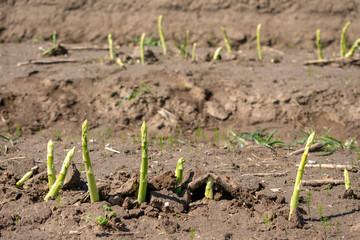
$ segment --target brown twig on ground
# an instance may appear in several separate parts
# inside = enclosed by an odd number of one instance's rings
[[[72,50],[94,50],[98,51],[96,50],[101,50],[108,51],[109,49],[109,47],[105,47],[91,46],[75,46],[65,45],[63,46],[67,48],[65,49]]]
[[[345,181],[343,180],[325,179],[320,179],[318,180],[302,180],[301,183],[304,186],[312,186],[316,187],[317,186],[321,186],[327,184],[334,185],[338,185],[345,184]]]
[[[349,171],[356,172],[357,172],[356,168],[353,167],[349,165],[332,164],[308,164],[306,165],[305,166],[305,167],[314,168],[318,168],[322,167],[320,168],[337,169],[343,170],[345,169]]]
[[[323,147],[324,145],[321,143],[316,143],[314,144],[310,147],[309,152],[312,152],[317,150]],[[302,148],[297,150],[296,150],[288,154],[288,156],[298,155],[304,152],[304,148]]]
[[[303,62],[304,65],[325,65],[333,63],[346,64],[360,64],[360,58],[357,58],[350,57],[346,58],[338,58],[324,59],[308,60]]]
[[[30,60],[25,62],[21,62],[17,63],[18,68],[20,66],[32,64],[39,65],[52,64],[69,63],[75,63],[80,61],[81,60],[71,59],[56,59],[52,60]]]
[[[261,177],[270,176],[279,177],[287,175],[287,172],[279,173],[273,172],[275,173],[251,173],[240,175],[243,176],[252,176]]]

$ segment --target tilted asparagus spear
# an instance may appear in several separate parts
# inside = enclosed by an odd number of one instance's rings
[[[54,152],[54,145],[52,140],[51,139],[48,143],[47,148],[47,171],[48,177],[49,191],[51,187],[55,182],[56,180],[56,175],[55,168],[53,160]]]
[[[145,122],[144,121],[141,128],[142,140],[142,159],[140,173],[140,180],[138,196],[138,205],[141,205],[144,201],[145,203],[147,188],[147,179],[148,159],[148,155],[147,136],[147,127]]]
[[[178,188],[174,191],[178,196],[181,192],[181,186],[178,185],[180,185],[182,181],[183,169],[184,158],[180,158],[177,163],[176,172],[175,170],[175,175],[177,178],[177,182]]]
[[[75,147],[69,151],[64,161],[60,172],[55,182],[51,187],[48,193],[45,197],[44,200],[47,201],[49,197],[51,197],[56,196],[63,185],[63,183],[65,179],[70,162],[74,155],[75,151]]]
[[[82,145],[83,161],[85,165],[85,167],[90,195],[90,200],[92,203],[100,201],[99,200],[99,195],[96,183],[92,166],[90,159],[89,152],[87,145],[88,141],[87,136],[88,126],[88,122],[89,121],[85,120],[82,126],[82,136],[81,141],[82,139]]]
[[[167,54],[167,47],[164,37],[162,25],[162,17],[164,16],[160,15],[158,19],[158,27],[160,39],[164,55],[165,54]]]
[[[27,180],[34,174],[32,173],[38,169],[38,166],[36,166],[32,168],[31,171],[27,172],[16,184],[16,187],[20,188],[25,182]]]
[[[314,139],[315,133],[316,132],[312,132],[308,138],[304,151],[303,156],[302,154],[301,162],[299,166],[293,193],[290,204],[290,208],[289,219],[290,220],[292,212],[293,212],[296,207],[297,209],[300,191],[301,182],[304,169],[309,151],[311,145]]]

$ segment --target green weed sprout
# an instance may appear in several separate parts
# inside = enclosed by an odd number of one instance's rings
[[[177,179],[177,183],[178,187],[174,192],[178,195],[180,195],[181,191],[181,186],[178,185],[180,185],[182,181],[183,170],[183,168],[184,170],[183,165],[185,161],[184,158],[180,158],[177,163],[177,166],[175,171],[175,175]]]
[[[52,185],[55,183],[56,179],[56,175],[55,168],[53,160],[54,152],[54,145],[52,140],[51,139],[48,143],[47,148],[47,172],[48,178],[49,190],[50,190]]]
[[[353,56],[355,52],[356,49],[360,49],[360,38],[356,40],[349,51],[347,52],[345,56],[346,58],[349,57]]]
[[[141,36],[140,41],[140,54],[141,64],[144,65],[145,63],[145,59],[144,48],[144,44],[145,34],[144,32]]]
[[[224,39],[228,53],[231,53],[232,51],[231,45],[230,45],[228,37],[226,31],[224,27],[221,27],[221,29],[223,33]]]
[[[340,55],[342,58],[345,57],[346,49],[346,42],[345,35],[348,28],[350,24],[350,22],[347,22],[343,28],[342,30],[340,42]]]
[[[305,147],[304,152],[302,156],[301,161],[299,166],[293,193],[290,204],[290,208],[289,219],[290,220],[292,212],[298,207],[299,196],[300,192],[302,176],[304,171],[304,169],[309,151],[311,145],[313,141],[315,136],[315,132],[314,132],[312,133],[311,133],[308,139]]]
[[[347,171],[345,168],[344,173],[345,186],[346,190],[353,188],[351,186],[351,184],[348,171]]]
[[[92,219],[92,215],[90,214],[87,215],[86,222],[87,222],[91,221],[100,226],[107,226],[112,219],[116,217],[116,212],[114,211],[112,211],[112,209],[106,205],[103,206],[103,207],[105,211],[110,211],[110,213],[105,215],[105,217],[99,216],[97,218],[96,217],[94,222]]]
[[[322,50],[323,45],[321,41],[321,32],[319,28],[316,33],[316,43],[318,51],[318,57],[319,59],[323,59],[323,55]]]
[[[261,24],[258,24],[257,29],[257,33],[256,37],[257,39],[257,43],[258,57],[261,62],[262,58],[261,45],[260,38],[260,34]]]
[[[112,36],[109,32],[108,36],[109,50],[109,54],[110,60],[114,60],[115,54],[114,46],[113,43]]]
[[[87,145],[88,141],[88,133],[87,135],[88,129],[88,122],[89,121],[85,120],[82,126],[82,138],[81,136],[82,144],[82,150],[83,160],[85,167],[90,195],[90,199],[92,203],[100,201],[99,200],[99,195],[92,166],[90,159],[88,147]]]
[[[147,136],[147,126],[145,122],[146,121],[144,121],[141,127],[142,139],[142,145],[141,143],[142,151],[142,159],[140,173],[140,180],[138,196],[138,205],[141,205],[144,201],[145,203],[147,188],[147,179],[148,159],[148,155]]]
[[[55,182],[51,187],[48,193],[45,197],[44,200],[47,201],[49,197],[51,197],[56,196],[63,185],[63,183],[65,179],[70,162],[74,155],[75,151],[75,147],[69,151],[64,161],[60,172]]]
[[[195,43],[197,42],[193,43],[192,54],[192,62],[196,61],[196,47],[197,43]]]
[[[54,30],[52,37],[53,43],[52,48],[49,49],[44,52],[43,51],[43,55],[47,55],[48,54],[52,51],[55,50],[57,42],[57,37],[56,30]]]
[[[214,179],[211,177],[209,177],[206,183],[205,196],[207,198],[211,200],[213,200],[213,191]]]
[[[221,52],[222,48],[223,47],[218,47],[215,51],[215,52],[213,56],[213,60],[218,60],[220,52]]]
[[[34,171],[35,171],[39,168],[36,166],[34,167],[28,172],[16,183],[16,187],[20,188],[25,182],[27,180],[33,175]]]
[[[164,54],[167,54],[167,47],[164,37],[162,25],[162,17],[164,16],[160,15],[158,19],[158,26],[159,34],[160,38],[163,51]]]

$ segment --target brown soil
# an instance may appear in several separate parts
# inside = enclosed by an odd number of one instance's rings
[[[321,6],[313,1],[245,1],[241,4],[237,1],[181,1],[169,3],[158,1],[116,3],[112,1],[89,1],[44,3],[37,1],[7,1],[1,3],[0,40],[4,42],[0,50],[0,123],[1,135],[17,139],[11,142],[1,138],[0,167],[0,236],[5,239],[17,239],[25,235],[35,239],[93,239],[99,237],[111,239],[188,239],[192,237],[196,239],[288,239],[356,239],[360,232],[359,195],[357,190],[360,183],[356,172],[359,167],[358,152],[354,150],[338,149],[331,155],[323,156],[324,152],[310,153],[309,159],[319,164],[338,164],[354,166],[350,173],[353,191],[346,191],[343,185],[302,186],[299,208],[292,221],[288,221],[289,205],[300,155],[287,155],[292,151],[303,147],[293,143],[302,139],[301,128],[307,131],[316,130],[319,137],[331,129],[330,135],[344,141],[360,135],[359,65],[342,63],[323,66],[304,66],[303,61],[317,58],[314,42],[316,29],[321,27],[325,46],[324,56],[338,55],[338,41],[342,27],[346,21],[352,21],[346,37],[351,44],[357,37],[359,4],[355,1],[341,2],[331,1]],[[73,160],[74,166],[69,173],[75,177],[60,194],[60,198],[44,201],[48,186],[46,172],[46,144],[51,137],[55,142],[55,165],[58,173],[67,150],[75,146],[77,150]],[[87,195],[86,176],[83,171],[80,140],[81,124],[86,118],[90,122],[90,154],[102,201],[91,205]],[[139,207],[136,200],[141,154],[139,138],[142,121],[147,121],[149,129],[149,180],[147,202]],[[139,65],[139,47],[129,41],[143,33],[157,35],[157,16],[164,14],[164,31],[168,41],[169,54],[164,55],[160,47],[147,47],[147,65]],[[287,146],[271,148],[251,144],[245,147],[237,145],[230,131],[237,133],[264,130],[267,134],[279,127],[273,139],[283,140]],[[191,33],[190,42],[199,42],[196,62],[181,58],[173,44],[190,26]],[[339,169],[323,168],[305,168],[304,180],[343,180],[343,172]],[[55,28],[59,34],[58,39],[67,50],[67,55],[43,56],[39,49],[49,49],[51,45],[47,40]],[[98,43],[106,47],[106,36],[110,31],[119,47],[115,50],[119,58],[129,61],[124,68],[109,60],[107,48],[93,46]],[[210,61],[216,46],[223,46],[220,28],[223,24],[226,28],[235,52],[227,54],[224,47],[219,61]],[[173,193],[177,183],[172,173],[180,156],[186,158],[181,197]],[[98,215],[107,216],[102,205],[108,205],[117,215],[104,227],[86,219],[91,213],[93,222]],[[256,23],[262,23],[263,61],[258,61],[254,42]],[[215,177],[214,200],[204,199],[205,183],[200,179],[206,179],[210,173]],[[14,184],[36,164],[40,170],[19,189]],[[311,193],[311,202],[307,205],[308,189]],[[76,50],[83,46],[93,47],[83,50]],[[40,63],[45,61],[54,61],[49,64]],[[76,178],[78,169],[81,179]],[[318,212],[321,204],[322,216]],[[24,42],[13,43],[16,39]]]

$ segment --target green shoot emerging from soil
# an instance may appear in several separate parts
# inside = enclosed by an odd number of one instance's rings
[[[342,30],[340,42],[340,55],[341,57],[345,57],[346,49],[346,40],[345,35],[348,28],[350,24],[350,22],[347,22],[343,28]]]
[[[39,168],[36,166],[34,167],[28,172],[16,183],[16,187],[20,188],[25,182],[27,180],[33,175],[34,171],[35,171]]]
[[[141,205],[144,201],[145,203],[147,188],[147,179],[148,159],[148,155],[147,136],[147,127],[145,122],[144,121],[141,127],[142,141],[141,147],[142,145],[142,159],[140,173],[140,182],[138,196],[138,205]]]
[[[91,214],[87,215],[86,223],[87,222],[91,221],[98,225],[103,227],[107,226],[110,222],[110,221],[116,217],[116,212],[112,211],[111,208],[106,205],[103,206],[103,207],[106,212],[110,212],[110,213],[105,215],[105,217],[101,216],[96,217],[94,222],[94,220],[92,220],[92,216]]]
[[[213,200],[213,191],[214,179],[211,177],[209,177],[206,183],[205,196],[207,198],[211,200]]]
[[[257,39],[257,43],[258,57],[261,62],[262,58],[262,54],[261,47],[260,36],[261,24],[258,24],[257,29],[257,33],[256,37]]]
[[[346,190],[353,188],[351,186],[351,184],[349,174],[347,170],[345,168],[344,173],[345,186]]]
[[[197,46],[196,41],[194,44],[193,42],[192,55],[192,62],[196,61],[196,44]]]
[[[323,59],[323,52],[322,54],[323,43],[321,41],[321,32],[319,28],[316,33],[316,43],[318,51],[318,57],[319,59]]]
[[[49,191],[51,187],[54,184],[56,180],[56,175],[54,163],[53,161],[54,149],[53,141],[51,139],[48,143],[47,148],[47,171],[48,177]]]
[[[83,160],[85,167],[90,195],[90,199],[92,203],[100,201],[99,200],[99,195],[92,166],[90,159],[89,152],[87,144],[88,144],[88,122],[89,121],[85,120],[82,126],[82,136],[81,138],[82,142],[82,146]]]
[[[57,37],[56,30],[54,30],[52,37],[53,42],[52,46],[53,47],[49,49],[44,52],[43,53],[44,56],[49,54],[54,50],[55,50],[57,42]]]
[[[219,58],[220,53],[222,49],[222,47],[218,47],[215,51],[214,55],[213,56],[213,60],[218,60]]]
[[[271,135],[267,136],[264,133],[265,130],[260,130],[253,133],[249,133],[247,132],[239,134],[241,135],[236,135],[235,133],[231,131],[232,134],[235,139],[235,146],[241,145],[240,146],[242,147],[250,143],[249,141],[251,141],[258,145],[263,145],[273,150],[276,145],[283,145],[284,143],[283,141],[277,140],[273,141],[271,140],[277,130],[278,129],[274,129],[270,134]]]
[[[164,55],[165,54],[167,53],[167,48],[166,43],[164,37],[162,25],[162,17],[164,16],[160,15],[158,19],[158,27],[160,39]]]
[[[141,36],[140,41],[140,54],[141,64],[143,65],[145,64],[145,60],[144,45],[145,34],[144,32]]]
[[[345,56],[346,58],[349,57],[353,56],[355,52],[356,49],[360,49],[360,38],[356,40],[349,51],[347,52]]]
[[[47,195],[45,196],[44,200],[47,201],[49,197],[53,197],[56,196],[63,185],[63,183],[65,179],[70,162],[74,155],[75,151],[75,147],[69,151],[64,161],[60,172],[55,182],[51,187]]]
[[[230,44],[229,41],[226,31],[224,27],[221,27],[222,33],[223,31],[224,41],[226,45],[227,50],[230,54],[232,51],[232,49]]]
[[[109,50],[109,54],[110,60],[114,60],[115,56],[115,52],[112,38],[112,36],[109,32],[108,36]]]
[[[292,212],[298,207],[299,198],[301,183],[303,173],[310,147],[313,141],[315,136],[315,132],[314,132],[312,133],[311,133],[307,141],[301,161],[299,166],[297,175],[294,187],[294,189],[290,204],[290,208],[289,219],[290,220]]]
[[[183,170],[183,168],[184,170],[183,165],[185,161],[184,162],[184,158],[180,158],[177,163],[176,172],[175,170],[175,175],[177,179],[177,186],[178,186],[176,190],[174,192],[178,195],[180,195],[181,191],[181,187],[180,185],[182,181]]]
[[[310,210],[311,200],[311,192],[309,188],[308,190],[307,205],[308,207],[309,217],[312,222],[311,212]]]

